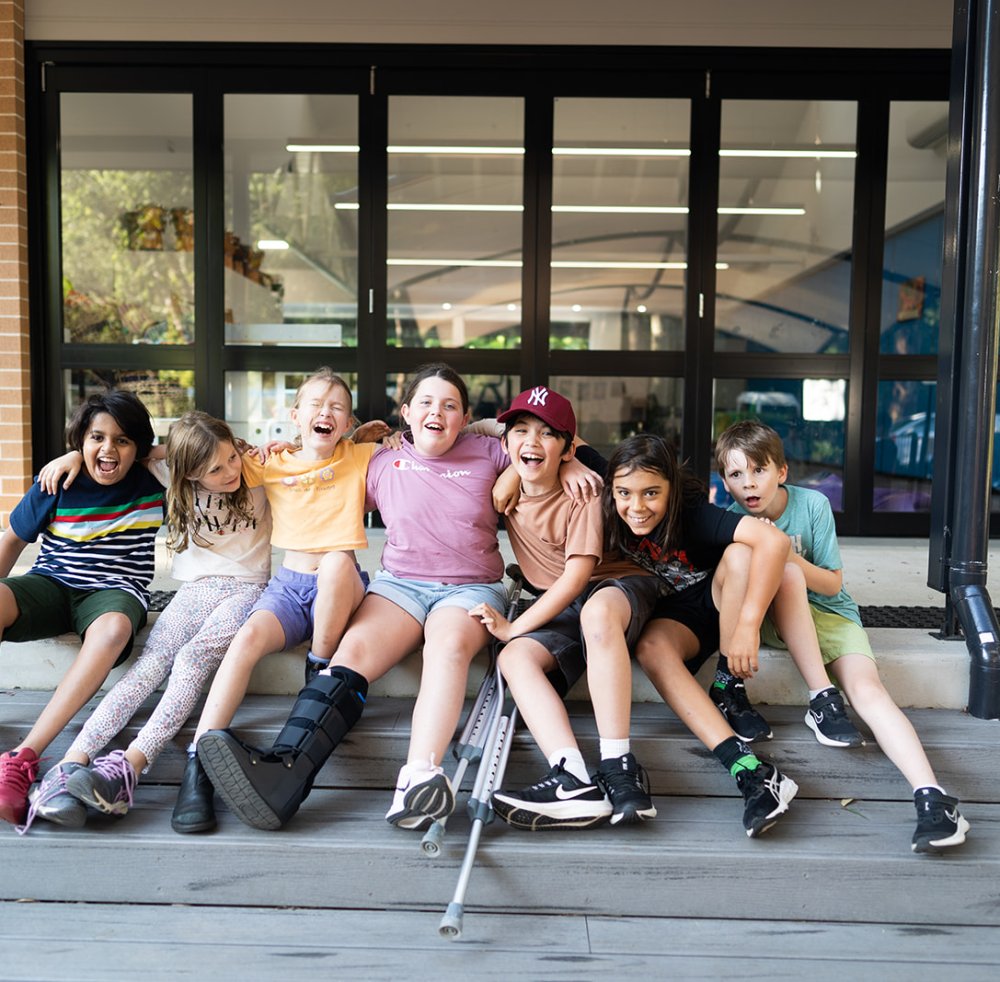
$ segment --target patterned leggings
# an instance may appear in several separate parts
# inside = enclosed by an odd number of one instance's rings
[[[107,694],[87,721],[70,749],[86,755],[91,761],[126,725],[148,696],[170,675],[168,684],[154,711],[131,745],[146,757],[149,767],[190,716],[206,681],[219,665],[230,643],[263,591],[265,584],[251,583],[224,576],[215,576],[184,583],[168,606],[158,617],[137,660]]]

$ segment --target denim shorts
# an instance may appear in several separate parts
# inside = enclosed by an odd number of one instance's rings
[[[380,596],[397,605],[422,625],[435,609],[452,606],[470,610],[481,603],[486,603],[503,612],[507,607],[507,595],[502,581],[491,583],[451,584],[402,578],[380,569],[368,588],[368,593]]]
[[[278,619],[285,637],[284,650],[292,649],[312,636],[317,589],[317,574],[292,571],[282,566],[275,573],[250,613],[263,610],[271,613]],[[368,586],[368,574],[356,567],[363,585]]]

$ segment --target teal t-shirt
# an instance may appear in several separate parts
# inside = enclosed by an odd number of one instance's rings
[[[786,508],[774,524],[791,538],[794,551],[816,566],[831,570],[842,570],[842,562],[836,535],[834,518],[828,498],[819,491],[785,484],[788,497]],[[843,587],[836,596],[828,596],[807,590],[810,603],[819,609],[840,615],[862,625],[857,604]],[[729,506],[729,510],[744,515],[749,513],[735,502]]]

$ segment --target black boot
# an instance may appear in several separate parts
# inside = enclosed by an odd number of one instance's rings
[[[171,821],[172,828],[179,833],[192,833],[212,831],[217,825],[213,802],[214,789],[197,757],[193,755],[188,758]]]
[[[288,720],[269,751],[264,751],[243,742],[228,730],[213,730],[203,734],[198,743],[198,756],[217,791],[232,811],[246,824],[262,830],[276,830],[286,824],[309,794],[316,776],[336,746],[361,716],[367,692],[367,679],[350,669],[335,667],[330,675],[318,675],[299,694]]]

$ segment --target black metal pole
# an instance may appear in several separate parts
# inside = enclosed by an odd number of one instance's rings
[[[996,123],[1000,100],[1000,0],[956,0],[953,81],[961,72],[962,84],[952,86],[952,137],[960,131],[960,144],[953,144],[949,170],[948,195],[957,195],[946,216],[946,266],[953,261],[942,287],[952,291],[943,309],[942,328],[947,329],[945,317],[952,316],[951,348],[942,366],[942,381],[946,382],[937,417],[946,438],[942,462],[948,485],[941,529],[943,567],[935,564],[933,539],[929,582],[933,585],[944,571],[950,608],[961,627],[971,659],[969,713],[979,718],[1000,719],[1000,631],[986,585],[990,498],[996,408],[998,308],[998,265],[1000,261],[1000,129]],[[949,241],[955,244],[955,256],[949,256]]]

